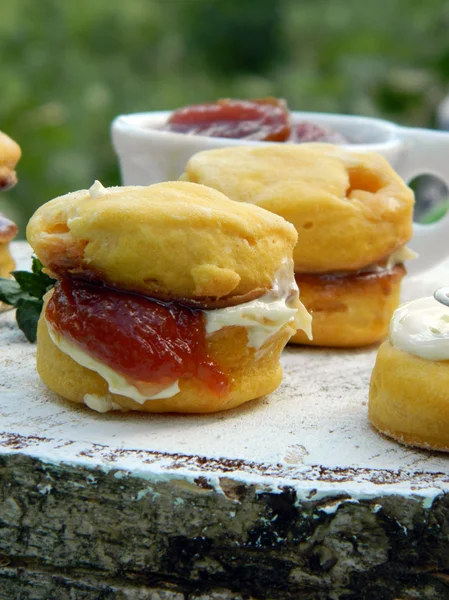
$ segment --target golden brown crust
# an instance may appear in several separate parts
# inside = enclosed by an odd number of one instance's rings
[[[100,279],[112,286],[142,293],[157,298],[176,300],[185,299],[208,306],[224,306],[258,296],[271,287],[276,272],[285,258],[290,257],[297,238],[294,228],[281,218],[257,207],[233,202],[217,191],[195,184],[183,182],[171,182],[145,187],[107,188],[103,194],[93,198],[85,190],[60,197],[40,207],[30,221],[27,230],[27,237],[37,255],[51,273],[89,279]]]
[[[0,190],[6,190],[15,185],[17,178],[14,170],[17,163],[21,155],[20,146],[8,136],[0,131]]]
[[[312,328],[313,340],[309,340],[303,331],[299,331],[290,339],[292,343],[322,346],[349,347],[365,346],[382,340],[387,336],[389,323],[393,313],[399,304],[400,284],[406,269],[401,264],[379,273],[364,273],[341,276],[305,274],[294,274],[301,293],[301,300],[312,316]]]
[[[275,144],[263,147],[242,146],[201,152],[195,155],[188,161],[181,179],[201,183],[217,189],[236,201],[252,203],[282,216],[294,225],[298,232],[298,242],[294,251],[295,271],[300,272],[312,272],[355,271],[369,264],[379,262],[404,245],[412,236],[413,193],[393,170],[383,157],[374,153],[358,154],[333,145],[314,143],[301,145]]]
[[[432,361],[423,359],[396,348],[387,340],[379,349],[371,379],[369,398],[369,418],[374,427],[384,434],[404,444],[434,450],[449,451],[449,361]]]
[[[254,349],[248,348],[246,330],[241,327],[229,327],[221,330],[208,337],[208,352],[212,359],[228,376],[232,383],[230,393],[218,398],[203,385],[194,379],[180,381],[180,392],[173,397],[160,400],[149,400],[142,405],[124,396],[109,393],[106,381],[97,373],[79,365],[67,355],[60,351],[50,338],[45,320],[42,316],[38,326],[37,349],[37,369],[44,383],[53,391],[72,402],[83,403],[85,393],[105,397],[126,409],[149,412],[209,413],[233,408],[243,403],[270,393],[279,386],[282,376],[279,357],[291,333],[290,327],[286,325],[262,347],[266,352],[258,351],[256,357]]]

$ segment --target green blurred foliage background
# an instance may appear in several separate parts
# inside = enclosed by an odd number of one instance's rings
[[[0,197],[0,207],[19,223],[23,238],[25,223],[37,206],[53,197],[75,189],[89,187],[96,177],[105,185],[119,184],[119,174],[109,135],[110,121],[119,113],[175,108],[186,104],[214,100],[219,97],[258,97],[272,95],[286,98],[291,109],[335,112],[379,116],[410,125],[433,126],[436,108],[449,89],[449,3],[444,0],[362,0],[76,0],[2,0],[0,24],[0,128],[19,141],[24,154],[18,169],[20,181],[16,188]]]

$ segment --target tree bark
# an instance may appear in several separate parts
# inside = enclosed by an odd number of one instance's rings
[[[274,490],[223,476],[220,481],[221,494],[205,475],[192,482],[182,477],[165,481],[136,477],[127,471],[114,470],[109,472],[77,466],[47,464],[36,458],[16,453],[0,455],[0,599],[40,600],[49,598],[68,599],[198,600],[203,599],[328,599],[449,598],[449,494],[437,496],[430,508],[425,508],[419,499],[385,495],[365,501],[342,495],[314,500],[300,500],[292,486]]]

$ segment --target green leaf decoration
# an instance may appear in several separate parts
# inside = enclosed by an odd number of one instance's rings
[[[12,274],[22,290],[30,295],[30,296],[41,299],[47,290],[47,285],[45,281],[38,275],[25,271],[13,271]]]
[[[47,286],[47,290],[55,285],[55,280],[43,272],[44,266],[37,257],[33,256],[32,259],[32,272],[37,275],[39,275],[40,280]]]
[[[43,305],[43,297],[47,291],[53,287],[56,281],[43,272],[43,265],[34,255],[32,258],[32,271],[12,271],[14,279],[0,278],[0,301],[13,306],[17,309],[16,314],[17,324],[30,342],[35,342],[36,338],[37,326],[38,321]]]
[[[11,279],[0,277],[0,301],[10,305],[15,306],[19,299],[24,297],[28,297],[28,294],[22,290],[19,284],[15,281]]]
[[[17,303],[16,319],[19,327],[23,332],[28,340],[33,343],[36,341],[37,331],[37,326],[43,305],[43,301],[33,298],[26,299],[22,298]]]

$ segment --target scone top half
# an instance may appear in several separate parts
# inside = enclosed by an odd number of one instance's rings
[[[143,187],[104,188],[99,184],[90,189],[68,194],[47,203],[37,210],[27,227],[27,237],[36,254],[51,274],[95,281],[100,280],[113,287],[129,290],[164,300],[181,300],[189,304],[211,307],[232,305],[261,295],[271,288],[277,271],[285,258],[291,255],[297,236],[293,227],[284,220],[257,207],[232,202],[221,193],[201,185],[181,182],[172,182]]]
[[[200,152],[189,160],[181,179],[211,186],[236,201],[252,203],[282,216],[294,225],[300,235],[294,252],[295,272],[324,273],[342,271],[356,271],[368,265],[385,262],[412,237],[413,193],[382,156],[374,153],[359,153],[329,144],[313,143],[300,145],[286,144],[274,144],[268,147],[236,147]]]
[[[28,225],[28,240],[49,273],[58,279],[54,293],[47,298],[38,331],[37,365],[41,377],[50,388],[72,401],[83,402],[100,411],[106,406],[153,412],[210,412],[232,407],[270,392],[279,385],[281,378],[279,359],[281,350],[299,326],[309,329],[311,319],[300,302],[293,270],[292,252],[297,238],[296,229],[281,218],[258,207],[232,202],[219,192],[197,184],[184,182],[162,183],[147,187],[103,188],[97,181],[91,188],[55,199],[38,209]]]

